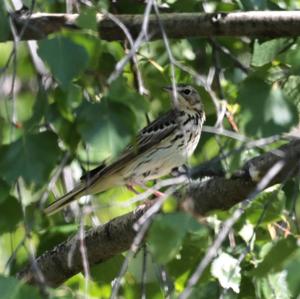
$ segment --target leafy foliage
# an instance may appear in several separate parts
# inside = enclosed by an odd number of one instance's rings
[[[119,61],[129,52],[130,43],[118,41],[108,42],[99,38],[96,14],[105,10],[115,14],[144,14],[145,2],[129,0],[117,1],[98,0],[90,7],[80,6],[76,30],[65,29],[38,42],[37,56],[40,60],[35,61],[25,42],[18,43],[16,53],[13,42],[0,43],[0,225],[0,282],[1,298],[41,298],[42,294],[37,287],[28,286],[13,277],[32,257],[34,251],[39,255],[76,233],[81,225],[89,226],[105,222],[136,208],[126,203],[134,195],[130,191],[118,187],[93,197],[94,213],[79,220],[70,213],[65,216],[61,213],[51,218],[45,217],[42,209],[46,204],[65,192],[84,172],[117,155],[135,135],[138,130],[171,106],[170,100],[161,87],[171,84],[172,66],[163,40],[152,41],[149,31],[149,41],[141,44],[136,54],[138,71],[132,60],[127,63],[116,80],[108,84],[108,78],[115,71]],[[300,108],[300,42],[289,38],[271,39],[248,39],[224,37],[211,39],[201,38],[169,40],[170,48],[175,59],[191,71],[175,66],[175,78],[177,82],[194,84],[203,98],[207,119],[206,126],[213,126],[217,118],[212,93],[204,87],[198,78],[208,78],[217,100],[226,100],[225,107],[232,118],[223,118],[224,129],[232,131],[237,127],[239,136],[254,140],[288,132],[298,124]],[[191,298],[298,298],[300,293],[299,209],[299,177],[261,192],[248,207],[222,244],[212,262],[192,289]],[[155,216],[145,239],[145,244],[129,263],[127,273],[122,277],[120,295],[126,298],[171,298],[176,298],[187,286],[190,278],[221,229],[223,221],[227,219],[235,208],[228,211],[213,211],[203,220],[176,210],[178,204],[171,198],[164,204],[164,213]],[[61,287],[49,290],[49,298],[80,298],[85,291],[88,298],[109,298],[126,256],[125,252],[90,268],[90,276],[86,278],[81,274],[75,275]],[[230,175],[250,158],[282,144],[282,140],[256,148],[243,149],[244,142],[224,136],[217,136],[203,132],[199,146],[188,166],[197,165],[214,158],[221,158],[216,163]],[[270,1],[218,1],[208,0],[204,5],[212,11],[285,10],[300,9],[298,1]],[[203,10],[198,0],[158,0],[161,12],[199,12]],[[8,15],[9,1],[1,1],[0,6],[0,41],[6,41],[11,34]],[[46,1],[36,0],[34,11],[65,13],[65,1],[52,0]],[[139,69],[145,89],[143,96],[139,92]],[[23,1],[30,8],[31,0]],[[194,78],[195,71],[199,76]]]

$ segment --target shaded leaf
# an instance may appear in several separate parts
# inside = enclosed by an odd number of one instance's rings
[[[55,78],[64,89],[68,87],[72,79],[80,74],[84,70],[87,65],[88,61],[88,55],[85,48],[73,42],[69,39],[64,37],[54,37],[56,38],[39,41],[39,45],[38,54],[49,66]]]
[[[0,6],[0,42],[7,41],[7,40],[10,34],[10,28],[9,23],[8,14],[5,8],[5,4],[4,1],[1,1]]]
[[[245,131],[248,135],[261,136],[267,136],[280,133],[287,131],[298,122],[298,118],[297,111],[294,105],[290,103],[276,84],[275,83],[272,87],[259,78],[251,77],[244,81],[241,85],[238,98],[241,105],[241,112],[242,118],[240,122]]]
[[[283,38],[279,38],[260,43],[257,39],[254,44],[254,48],[251,65],[259,67],[271,62],[277,55],[281,50],[285,48],[289,40],[290,39]]]
[[[120,103],[113,102],[106,99],[102,99],[101,103],[92,103],[84,102],[78,110],[77,125],[79,133],[84,142],[92,146],[97,153],[98,159],[103,160],[109,156],[113,156],[120,152],[130,140],[134,131],[135,117],[132,111],[126,106]]]
[[[122,265],[124,261],[124,257],[121,255],[117,255],[106,261],[97,265],[94,265],[91,269],[91,275],[94,281],[95,281],[99,284],[108,283],[110,283],[117,277]]]
[[[290,236],[288,238],[279,240],[270,250],[264,258],[262,262],[259,264],[257,268],[252,271],[252,274],[257,277],[261,277],[271,272],[277,272],[281,270],[283,262],[287,260],[292,253],[297,249],[297,241],[294,237]]]
[[[10,191],[10,187],[4,180],[0,179],[0,204],[6,200],[8,196]]]
[[[199,285],[197,285],[193,288],[191,293],[188,299],[200,299],[215,298],[219,298],[218,293],[219,295],[219,285],[215,282],[210,282],[206,283],[202,283]]]
[[[0,222],[0,234],[8,232],[11,232],[15,230],[17,225],[22,219],[22,212],[20,204],[15,197],[10,196],[2,203],[0,203],[0,209],[1,213]]]
[[[182,244],[184,238],[194,221],[191,216],[181,213],[173,213],[175,214],[158,215],[155,219],[150,229],[148,238],[149,248],[153,255],[155,259],[158,263],[166,263],[176,256],[179,251]]]
[[[63,118],[59,110],[58,105],[54,104],[52,104],[47,111],[47,119],[55,129],[55,130],[68,148],[73,152],[75,151],[80,140],[80,137],[78,132],[77,131],[76,122],[71,122],[69,121],[65,118]]]
[[[22,177],[27,184],[35,183],[37,185],[41,185],[47,181],[51,172],[55,166],[60,154],[60,151],[57,144],[57,138],[55,134],[51,132],[44,132],[37,134],[29,134],[8,145],[2,146],[0,149],[0,171],[2,178],[11,183],[15,182],[18,177]]]
[[[33,109],[33,114],[31,118],[25,122],[24,127],[29,130],[33,128],[39,124],[45,115],[46,113],[48,96],[42,84],[39,84],[39,88],[38,92]]]
[[[57,104],[58,109],[61,115],[67,120],[71,122],[75,119],[74,109],[78,107],[80,104],[82,100],[82,94],[81,89],[78,85],[72,84],[70,84],[67,90],[63,90],[59,88],[56,89],[53,96]]]
[[[282,211],[285,205],[285,193],[281,190],[276,190],[272,192],[265,192],[259,195],[257,199],[251,203],[250,207],[246,210],[245,215],[248,221],[250,221],[255,226],[259,220],[261,224],[267,224],[280,219]],[[265,213],[263,219],[260,219],[262,214]]]
[[[0,281],[1,299],[25,299],[23,298],[37,299],[42,298],[37,289],[31,286],[27,285],[12,277],[8,277],[0,276]]]
[[[191,271],[193,271],[196,266],[205,252],[205,248],[210,244],[210,240],[209,231],[206,226],[196,223],[198,228],[194,228],[192,232],[189,229],[189,232],[184,239],[181,247],[176,259],[172,259],[167,265],[168,272],[171,276],[175,278],[179,277],[185,273]],[[181,279],[181,283],[185,283],[185,279]]]
[[[115,80],[114,80],[106,97],[113,101],[117,102],[121,102],[123,104],[127,105],[134,111],[138,112],[139,114],[142,112],[147,112],[149,108],[149,105],[145,98],[132,89],[129,89],[128,86],[123,78],[119,78]]]
[[[300,264],[300,251],[298,248],[297,251],[291,257],[287,262],[286,267],[285,267],[287,271],[287,282],[290,290],[293,296],[293,298],[296,298],[300,293],[300,278],[299,274]]]
[[[283,88],[283,92],[296,104],[298,112],[299,115],[300,111],[300,76],[296,76],[292,75],[293,76],[289,76],[287,81],[286,81],[284,86]]]
[[[77,25],[81,27],[81,28],[88,29],[95,31],[97,31],[97,20],[96,15],[97,13],[95,9],[93,8],[84,8],[86,9],[82,9],[79,16],[76,21]]]

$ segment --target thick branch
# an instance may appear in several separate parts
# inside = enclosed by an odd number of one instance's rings
[[[237,203],[242,201],[252,192],[255,187],[257,182],[277,161],[284,160],[285,165],[282,169],[273,179],[269,184],[272,185],[284,181],[287,176],[294,175],[299,172],[295,167],[299,167],[300,155],[300,140],[290,142],[275,152],[269,152],[251,160],[238,172],[231,178],[213,178],[205,182],[195,182],[191,184],[187,190],[182,190],[178,196],[185,200],[184,207],[197,214],[203,214],[215,209],[227,209]],[[132,227],[139,217],[144,214],[147,208],[137,210],[139,212],[132,212],[114,219],[102,226],[89,230],[85,236],[85,243],[89,265],[100,263],[129,249],[135,236],[135,232]],[[77,237],[73,237],[57,246],[51,250],[46,252],[36,259],[36,264],[42,273],[47,284],[54,287],[59,285],[72,276],[82,271],[83,267],[79,241]],[[17,275],[29,283],[37,281],[36,273],[33,266],[29,265]],[[68,266],[68,256],[72,255],[72,263]]]
[[[160,17],[169,38],[180,38],[216,36],[236,36],[265,37],[300,36],[300,11],[253,11],[251,12],[215,13],[208,14],[202,13],[171,13],[161,14]],[[64,28],[78,29],[76,22],[78,14],[65,14],[35,13],[30,16],[17,12],[11,15],[19,31],[26,23],[26,29],[21,39],[25,40],[34,39],[41,39]],[[99,33],[100,37],[108,41],[125,39],[124,33],[114,22],[104,15],[97,14]],[[140,31],[143,20],[143,15],[117,15],[121,22],[125,24],[133,37],[137,37]],[[158,22],[156,16],[151,15],[149,21],[149,29],[152,39],[160,39],[161,35]]]
[[[228,209],[237,203],[245,199],[254,189],[257,183],[267,172],[274,164],[283,159],[285,163],[282,169],[270,182],[268,186],[283,182],[287,176],[293,176],[299,171],[300,151],[300,140],[295,140],[273,152],[268,152],[262,155],[252,159],[246,163],[242,169],[238,171],[229,179],[222,177],[213,178],[201,183],[196,181],[192,182],[184,195],[180,194],[185,200],[183,204],[184,208],[195,214],[203,215],[210,211],[218,209]]]

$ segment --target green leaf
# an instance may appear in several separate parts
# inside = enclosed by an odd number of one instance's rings
[[[5,8],[5,4],[4,1],[1,1],[0,6],[0,42],[8,41],[7,40],[10,34],[10,28],[9,23],[8,14]]]
[[[82,28],[87,29],[94,30],[92,31],[97,31],[97,16],[96,18],[97,13],[95,9],[93,8],[86,8],[82,10],[81,10],[80,14],[76,21],[77,25]]]
[[[67,239],[70,235],[75,235],[78,230],[78,225],[74,224],[64,224],[60,225],[56,224],[55,226],[51,226],[46,230],[40,232],[40,242],[39,242],[36,254],[38,256],[42,254],[50,248],[51,248],[61,243]],[[33,211],[28,209],[32,207],[28,208],[27,206],[26,211],[27,218],[33,215]],[[33,227],[36,228],[36,224],[33,224]],[[48,220],[50,219],[45,219]]]
[[[289,102],[289,99],[285,97],[283,93],[275,83],[272,87],[259,78],[251,77],[243,82],[240,88],[238,99],[241,105],[241,117],[240,124],[248,135],[257,136],[255,137],[267,136],[288,131],[293,125],[297,124],[298,120],[297,110],[293,104]]]
[[[41,185],[47,181],[51,172],[55,166],[60,154],[59,148],[57,144],[57,138],[55,134],[51,132],[44,132],[37,134],[29,134],[8,145],[5,145],[0,148],[0,172],[3,179],[10,183],[15,182],[17,178],[21,176],[27,184],[33,183],[37,185]]]
[[[289,67],[289,73],[292,74],[299,74],[300,66],[300,54],[299,50],[300,44],[298,38],[297,40],[293,46],[286,52],[281,55],[282,61],[283,63]]]
[[[124,78],[121,77],[115,80],[114,80],[110,87],[109,92],[106,97],[110,99],[111,100],[117,102],[121,102],[121,103],[129,106],[132,110],[137,112],[137,114],[141,114],[142,112],[146,113],[149,109],[149,104],[144,97],[139,94],[134,90],[128,88],[128,84],[125,82]]]
[[[114,156],[122,150],[129,141],[134,131],[135,117],[132,111],[125,105],[104,99],[99,103],[91,103],[85,102],[78,108],[77,124],[78,130],[83,141],[92,146],[92,149],[97,155],[98,160],[102,160],[110,156]]]
[[[57,104],[57,106],[61,115],[67,120],[71,122],[74,121],[75,117],[73,110],[79,106],[82,100],[82,95],[81,88],[77,85],[71,84],[68,89],[68,90],[64,91],[59,88],[56,89],[53,96]]]
[[[194,221],[189,215],[181,213],[173,213],[175,214],[160,215],[156,217],[149,231],[148,242],[150,250],[158,263],[166,263],[175,257],[179,251],[182,244],[184,238],[191,225]]]
[[[276,273],[268,275],[268,277],[259,279],[257,282],[256,294],[257,294],[256,298],[263,298],[270,299],[268,298],[281,299],[288,299],[292,298],[289,290],[286,278],[286,272],[284,271],[282,272]]]
[[[300,293],[300,278],[299,274],[300,264],[300,251],[298,248],[297,251],[291,257],[288,261],[285,268],[286,268],[287,274],[287,279],[288,285],[290,290],[293,295],[293,298],[296,298]]]
[[[275,221],[280,220],[281,215],[284,208],[286,199],[285,194],[282,190],[275,190],[272,192],[262,192],[256,200],[252,202],[250,206],[245,213],[246,219],[250,221],[254,225],[256,225],[260,218],[261,223],[262,224],[268,224]],[[264,210],[264,216],[261,220],[261,215]]]
[[[55,104],[50,105],[48,110],[47,113],[47,119],[55,129],[55,131],[64,142],[67,147],[73,152],[77,149],[77,146],[80,141],[80,137],[78,132],[77,131],[76,122],[71,122],[62,117],[57,104],[53,103]]]
[[[37,289],[31,286],[27,285],[13,277],[8,277],[0,276],[0,281],[1,299],[26,299],[24,298],[37,299],[42,298]]]
[[[86,67],[88,62],[88,55],[85,48],[75,43],[69,39],[65,37],[57,37],[52,39],[43,40],[39,42],[39,48],[38,53],[41,58],[48,64],[55,78],[64,89],[67,89],[72,79],[79,75]]]
[[[203,283],[199,284],[194,287],[193,288],[191,293],[188,299],[200,299],[215,298],[219,298],[219,284],[218,286],[217,282],[209,282],[207,283]]]
[[[195,228],[191,231],[189,228],[189,232],[184,239],[180,250],[176,259],[172,259],[167,265],[167,269],[169,274],[173,277],[179,277],[183,274],[187,272],[193,271],[193,270],[199,262],[201,258],[205,252],[207,247],[210,243],[209,231],[206,226],[202,225],[195,221],[194,220]],[[184,284],[184,281],[181,282]]]
[[[223,288],[227,289],[231,288],[235,293],[239,293],[240,288],[241,276],[241,268],[237,259],[234,258],[228,254],[224,252],[222,252],[218,257],[213,260],[211,267],[211,272],[214,277],[216,277]]]
[[[297,248],[298,248],[297,243],[297,239],[291,236],[287,237],[289,238],[279,240],[270,250],[264,258],[262,262],[259,264],[257,268],[252,271],[252,274],[257,277],[262,277],[271,272],[277,272],[281,270],[282,270],[282,265]]]
[[[277,38],[279,39],[275,39],[261,43],[260,44],[258,40],[255,40],[253,53],[251,65],[259,67],[271,62],[276,57],[279,52],[285,48],[289,39],[283,38]]]
[[[283,91],[287,96],[289,98],[296,104],[297,108],[298,114],[300,114],[300,76],[296,76],[292,75],[293,76],[289,76],[288,79],[285,83],[284,88],[283,86]]]
[[[264,118],[267,122],[271,121],[275,124],[282,127],[287,127],[287,128],[291,127],[291,124],[296,124],[295,120],[296,118],[292,112],[291,106],[285,98],[281,90],[278,86],[274,85],[271,90],[270,94],[266,101],[266,106]]]
[[[0,178],[0,204],[6,200],[9,194],[10,190],[10,186],[4,181]]]
[[[91,275],[94,281],[95,281],[99,284],[108,283],[110,283],[117,277],[122,265],[124,261],[124,257],[121,255],[117,255],[98,265],[94,265],[91,269]]]
[[[15,230],[17,225],[22,219],[22,213],[21,209],[20,204],[15,197],[10,196],[2,203],[0,203],[0,209],[1,213],[0,222],[0,234],[8,232],[11,232]]]
[[[46,91],[42,85],[43,84],[39,84],[39,88],[38,92],[33,109],[33,114],[31,118],[24,123],[24,128],[28,130],[32,129],[39,124],[44,116],[45,116],[48,102],[48,98]]]

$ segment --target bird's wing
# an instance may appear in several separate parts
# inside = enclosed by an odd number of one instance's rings
[[[88,171],[85,173],[80,177],[80,181],[85,181],[89,180],[95,175],[101,171],[101,170],[105,168],[107,163],[106,162],[105,160],[103,163],[102,161],[102,164],[95,168],[89,171]]]
[[[90,186],[103,177],[103,176],[110,175],[123,168],[128,162],[142,154],[146,151],[150,149],[164,139],[174,132],[174,131],[178,126],[177,117],[180,112],[176,110],[172,110],[157,119],[152,122],[146,127],[139,132],[134,142],[127,147],[116,160],[109,165],[91,173],[91,176],[88,177]]]

